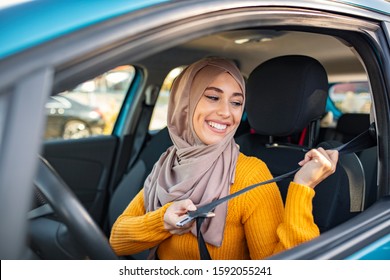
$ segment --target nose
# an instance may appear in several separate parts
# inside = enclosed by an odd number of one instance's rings
[[[226,118],[230,117],[231,114],[230,109],[229,102],[225,101],[221,102],[220,102],[218,107],[217,114],[219,116]]]

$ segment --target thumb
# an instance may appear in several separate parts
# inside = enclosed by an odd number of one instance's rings
[[[193,211],[197,210],[197,208],[192,202],[191,200],[191,202],[189,205],[188,204],[186,209],[189,211]]]
[[[195,211],[197,208],[194,204],[190,199],[185,199],[187,200],[183,200],[182,205],[182,207],[188,211]]]

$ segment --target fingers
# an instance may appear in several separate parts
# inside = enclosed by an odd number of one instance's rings
[[[190,199],[185,199],[187,200],[176,201],[169,207],[167,209],[164,216],[164,227],[172,234],[181,235],[189,232],[194,222],[193,220],[182,227],[177,227],[176,223],[183,219],[188,211],[195,211],[197,208]]]
[[[329,170],[330,174],[332,174],[335,172],[338,160],[339,154],[340,153],[336,150],[324,150],[324,149],[320,147],[318,150],[324,157],[326,160],[326,165],[330,167]]]
[[[320,147],[320,148],[311,150],[306,153],[303,160],[298,163],[301,166],[312,160],[316,161],[314,162],[320,162],[326,166],[328,165],[331,166],[331,169],[334,169],[337,164],[339,154],[337,150],[324,150],[324,149]]]
[[[339,156],[339,152],[336,150],[328,150],[326,151],[329,156],[330,160],[336,165],[338,161]]]
[[[183,235],[191,231],[192,226],[188,227],[190,228],[174,228],[168,231],[172,234],[177,235]]]
[[[215,217],[215,213],[211,212],[208,212],[206,216],[207,218],[214,217]]]
[[[324,168],[324,171],[329,172],[332,174],[333,174],[336,168],[338,156],[338,151],[334,150],[325,150],[321,147],[313,150],[313,153],[316,153],[315,159],[319,159],[317,160],[322,163]],[[331,158],[331,154],[334,159],[335,157],[335,160]]]
[[[338,158],[338,151],[334,150],[324,150],[322,147],[317,149],[313,149],[309,151],[305,154],[304,159],[298,163],[302,167],[297,173],[294,178],[294,182],[301,184],[306,185],[313,188],[330,175],[334,173],[336,169]]]

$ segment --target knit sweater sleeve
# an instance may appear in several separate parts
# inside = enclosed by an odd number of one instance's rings
[[[289,186],[286,202],[283,222],[278,227],[277,233],[280,239],[279,243],[273,253],[277,253],[290,248],[319,236],[320,232],[318,226],[315,224],[312,212],[312,201],[316,192],[311,188],[291,182]]]
[[[261,186],[245,194],[245,213],[243,220],[247,242],[250,253],[251,259],[263,259],[274,254],[293,247],[301,243],[309,240],[319,235],[318,227],[315,225],[312,213],[312,200],[314,196],[314,190],[302,185],[290,183],[285,208],[276,182],[265,185]],[[252,166],[249,168],[251,175],[246,177],[247,179],[245,184],[249,185],[271,179],[272,175],[265,163],[257,159],[251,158],[250,162]]]
[[[132,201],[121,215],[117,219],[112,228],[110,238],[110,244],[117,255],[129,255],[137,253],[156,246],[171,235],[164,227],[163,219],[167,208],[172,204],[170,203],[167,204],[155,211],[145,213],[144,204],[144,194],[142,189]]]

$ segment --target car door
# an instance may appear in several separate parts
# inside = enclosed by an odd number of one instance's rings
[[[46,113],[47,117],[42,155],[54,168],[73,191],[95,220],[100,223],[103,221],[103,211],[110,188],[115,182],[115,171],[118,171],[118,161],[123,157],[125,162],[129,155],[125,153],[118,153],[119,150],[127,149],[131,143],[125,140],[119,148],[120,138],[115,130],[115,126],[119,116],[127,115],[125,103],[130,93],[138,90],[136,81],[139,77],[139,70],[129,65],[122,65],[101,74],[80,84],[73,88],[53,95],[48,100],[46,104]]]

